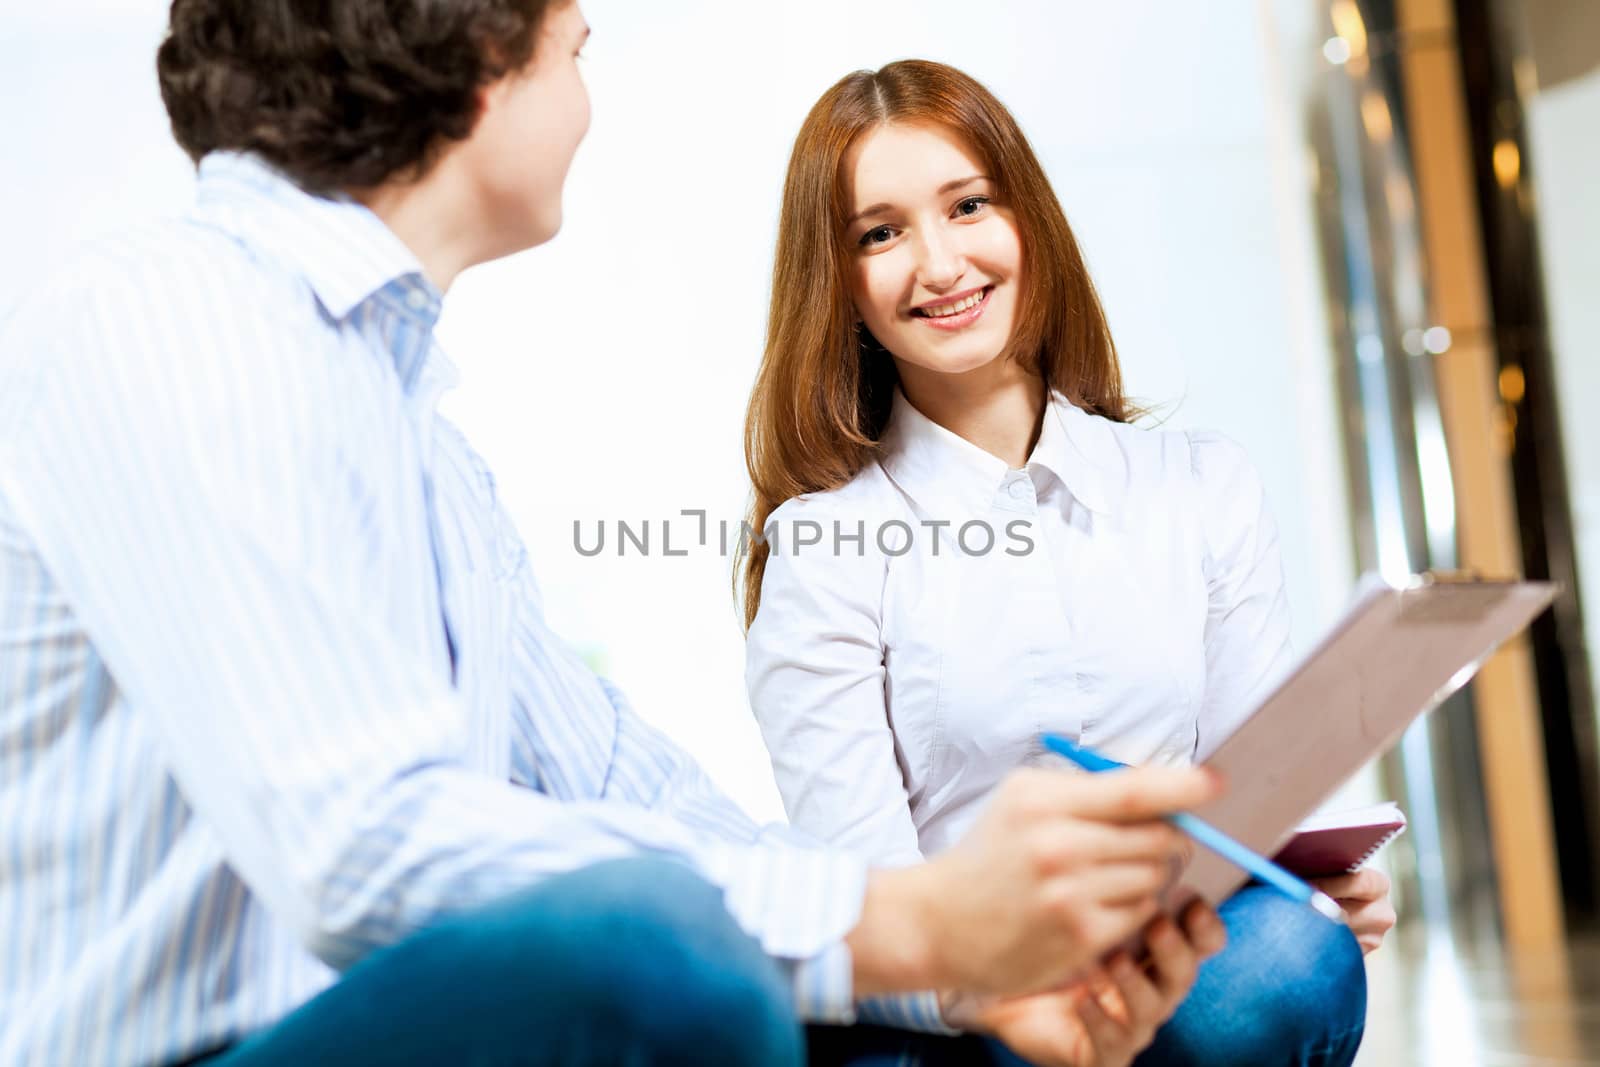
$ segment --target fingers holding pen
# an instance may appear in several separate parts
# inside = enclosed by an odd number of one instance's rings
[[[1133,934],[1156,913],[1159,895],[1181,869],[1192,848],[1183,833],[1164,821],[1168,815],[1207,803],[1220,794],[1222,784],[1216,775],[1197,769],[1138,768],[1093,775],[1066,774],[1058,770],[1031,768],[1014,772],[996,789],[980,819],[964,839],[931,862],[926,875],[936,886],[915,893],[941,916],[934,926],[945,933],[925,948],[940,984],[981,992],[1012,995],[1038,991],[1067,978]]]
[[[1222,796],[1226,782],[1216,771],[1202,767],[1179,768],[1150,766],[1127,768],[1097,775],[1069,774],[1039,768],[1015,773],[1010,780],[1030,794],[1034,803],[1075,817],[1117,824],[1142,823],[1162,819],[1172,814],[1197,808]]]

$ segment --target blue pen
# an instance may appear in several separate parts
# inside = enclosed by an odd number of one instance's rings
[[[1168,821],[1197,842],[1266,884],[1279,890],[1294,900],[1307,904],[1329,919],[1343,922],[1343,911],[1332,898],[1193,815],[1181,811],[1167,817]],[[1048,749],[1066,758],[1084,770],[1097,773],[1122,769],[1127,767],[1055,734],[1043,734],[1040,739]]]

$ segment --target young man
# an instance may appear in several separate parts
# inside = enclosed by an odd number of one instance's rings
[[[559,1063],[794,1064],[804,1055],[798,1019],[820,1024],[869,1020],[944,1034],[955,1020],[1045,1064],[1125,1063],[1171,1013],[1222,934],[1214,912],[1196,906],[1179,929],[1153,902],[1182,844],[1159,816],[1209,800],[1218,787],[1203,771],[1142,770],[1091,779],[1037,770],[1014,777],[967,840],[925,866],[884,872],[749,820],[545,627],[531,571],[483,463],[433,409],[454,373],[431,339],[443,294],[464,268],[545,242],[559,228],[561,183],[588,123],[588,100],[574,61],[588,31],[575,4],[531,0],[176,1],[157,67],[176,138],[200,164],[196,204],[187,216],[100,243],[31,295],[0,335],[0,1063],[21,1065]],[[1115,958],[1093,984],[1059,988],[1147,923],[1148,974]],[[846,1063],[885,1032],[842,1027],[812,1033]],[[926,1037],[920,1051],[937,1057],[1003,1055],[977,1037]]]

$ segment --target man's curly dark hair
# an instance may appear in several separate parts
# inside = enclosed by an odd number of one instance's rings
[[[529,63],[549,0],[174,0],[156,63],[162,96],[178,143],[196,161],[215,148],[254,151],[310,191],[322,193],[377,185],[393,176],[420,176],[447,142],[467,138],[478,116],[477,89]]]

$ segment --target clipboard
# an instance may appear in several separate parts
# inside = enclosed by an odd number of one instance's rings
[[[1549,582],[1483,580],[1468,576],[1428,573],[1395,585],[1375,575],[1364,578],[1347,613],[1235,730],[1208,752],[1197,752],[1197,761],[1221,771],[1230,783],[1226,795],[1194,813],[1259,854],[1275,855],[1294,834],[1294,828],[1362,767],[1391,749],[1411,724],[1466,684],[1503,643],[1520,633],[1559,594],[1560,586]],[[1205,850],[1199,850],[1179,881],[1168,891],[1167,902],[1177,908],[1197,894],[1215,905],[1229,896],[1248,880],[1243,871]]]

